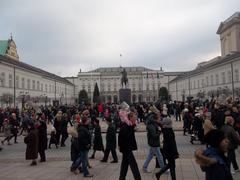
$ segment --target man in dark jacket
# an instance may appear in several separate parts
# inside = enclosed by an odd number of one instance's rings
[[[82,113],[83,115],[82,120],[78,128],[78,142],[79,156],[72,166],[71,169],[71,171],[75,172],[82,162],[82,168],[84,176],[85,177],[93,177],[93,175],[89,173],[88,168],[87,170],[88,158],[88,152],[91,146],[91,135],[89,131],[89,127],[90,119],[88,118],[89,116],[89,112],[90,111],[86,110]]]
[[[126,178],[126,176],[128,169],[129,164],[130,166],[135,180],[141,180],[141,176],[139,171],[138,166],[132,151],[137,150],[137,145],[135,137],[134,130],[136,123],[137,115],[136,117],[135,113],[131,112],[128,116],[128,122],[124,122],[121,128],[120,129],[118,139],[118,143],[120,152],[123,154],[120,172],[120,175],[119,180],[125,180]]]
[[[103,160],[102,158],[101,162],[107,162],[110,151],[111,151],[112,157],[113,157],[113,161],[110,162],[112,163],[116,163],[118,162],[118,158],[116,152],[116,131],[114,125],[113,126],[111,117],[108,117],[106,120],[106,121],[108,125],[106,137],[106,148],[105,150]]]
[[[9,122],[11,125],[11,130],[12,136],[8,139],[10,140],[13,136],[14,138],[14,143],[19,143],[17,141],[17,137],[18,131],[19,123],[17,119],[17,117],[15,113],[12,113],[10,117],[10,121]]]
[[[234,169],[233,173],[238,172],[240,171],[236,160],[236,156],[235,151],[240,143],[240,138],[238,134],[235,131],[233,127],[234,121],[233,117],[229,116],[228,115],[225,119],[226,124],[223,127],[222,125],[221,131],[223,131],[224,132],[226,137],[227,137],[229,141],[228,152],[227,154],[229,162],[232,163]]]
[[[165,167],[164,166],[163,156],[162,155],[160,151],[160,132],[158,123],[160,122],[160,113],[157,109],[156,107],[154,107],[150,108],[151,111],[147,118],[148,125],[147,123],[147,134],[148,144],[150,147],[149,152],[147,158],[144,163],[142,170],[146,173],[148,172],[147,168],[150,162],[154,155],[156,155],[158,162],[161,168]]]

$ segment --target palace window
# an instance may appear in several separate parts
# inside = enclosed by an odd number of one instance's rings
[[[214,85],[213,79],[213,75],[210,76],[211,85]]]
[[[223,72],[221,73],[222,77],[222,84],[225,84],[226,82],[225,72]]]
[[[13,87],[12,78],[12,74],[9,74],[9,86],[10,88]]]
[[[16,88],[19,88],[19,76],[16,76],[16,81],[15,82]]]
[[[219,85],[219,75],[217,74],[215,74],[216,81],[216,85]]]
[[[231,83],[232,81],[232,75],[231,71],[228,71],[228,83]]]
[[[32,89],[35,90],[35,80],[32,80]]]
[[[235,81],[238,82],[239,80],[239,70],[237,69],[235,69]]]
[[[40,84],[38,80],[37,83],[37,90],[40,90]]]
[[[30,90],[30,79],[27,79],[27,89]]]
[[[25,78],[22,78],[22,84],[21,82],[22,86],[21,84],[23,90],[24,88],[25,90]]]
[[[1,73],[0,82],[1,86],[5,86],[5,80],[6,82],[5,77],[5,73],[3,72]]]

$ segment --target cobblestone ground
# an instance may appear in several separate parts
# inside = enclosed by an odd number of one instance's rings
[[[84,179],[81,174],[75,175],[68,170],[71,164],[70,157],[70,141],[68,138],[66,145],[68,146],[57,149],[54,147],[46,151],[47,158],[47,162],[43,163],[38,163],[38,165],[34,167],[29,166],[30,162],[25,160],[25,145],[23,142],[23,136],[20,136],[17,144],[3,146],[4,149],[0,152],[0,180],[47,180],[51,179],[60,180],[70,179],[75,180]],[[205,148],[204,146],[199,144],[191,145],[189,142],[190,137],[182,135],[181,127],[181,123],[174,123],[175,132],[178,149],[180,157],[176,162],[176,171],[178,180],[204,180],[204,175],[195,161],[193,157],[194,150],[199,147]],[[101,152],[96,152],[96,159],[90,161],[93,168],[89,170],[95,176],[89,179],[99,180],[117,180],[119,175],[121,161],[117,164],[105,163],[99,163],[103,155]],[[140,171],[143,165],[148,149],[146,136],[146,132],[143,132],[145,128],[143,124],[139,128],[140,132],[135,133],[138,145],[138,151],[135,152],[135,156],[137,160]],[[153,171],[154,173],[155,160],[152,160],[149,166],[149,170],[153,173],[141,173],[143,180],[155,179]],[[134,180],[130,168],[127,176],[127,180]],[[171,179],[169,174],[165,174],[160,178],[164,180]],[[238,148],[237,153],[237,160],[240,165],[240,152]],[[233,175],[235,180],[240,179],[240,173]],[[102,124],[102,129],[106,128],[104,124]],[[121,160],[121,156],[118,152],[119,160]],[[111,154],[108,162],[112,160]],[[103,138],[105,139],[105,134],[103,134]],[[93,152],[91,150],[89,154]]]

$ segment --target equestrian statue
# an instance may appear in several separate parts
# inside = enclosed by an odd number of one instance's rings
[[[125,89],[128,83],[127,73],[124,67],[122,72],[121,70],[122,77],[121,78],[121,84],[123,89],[124,83],[125,85]]]

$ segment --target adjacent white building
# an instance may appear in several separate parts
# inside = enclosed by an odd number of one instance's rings
[[[200,63],[197,65],[196,69],[185,73],[177,77],[170,82],[169,86],[169,90],[172,100],[183,101],[188,97],[205,99],[209,98],[213,96],[219,96],[223,98],[230,95],[236,98],[240,96],[240,81],[239,77],[240,69],[240,12],[237,12],[225,21],[221,23],[217,31],[220,36],[221,44],[221,56],[216,57],[208,61]]]
[[[65,104],[69,104],[74,103],[74,99],[73,95],[74,89],[74,85],[70,82],[63,78],[20,61],[17,52],[17,48],[15,43],[11,37],[9,40],[4,41],[0,41],[0,103],[1,107],[12,106],[17,106],[22,107],[22,105],[33,104],[37,105],[44,104],[51,104],[55,101],[56,103]]]

